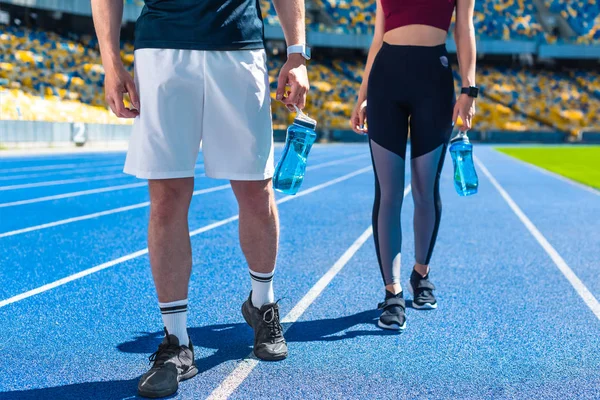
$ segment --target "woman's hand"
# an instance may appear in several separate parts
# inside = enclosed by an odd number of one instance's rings
[[[352,129],[355,133],[363,135],[367,134],[367,130],[365,126],[367,101],[366,100],[362,101],[359,99],[352,113],[350,121],[350,125]]]
[[[475,106],[475,98],[471,97],[466,94],[461,94],[458,99],[455,105],[453,115],[453,125],[455,125],[457,121],[458,117],[460,117],[462,121],[462,124],[460,128],[461,131],[466,131],[471,129],[472,125],[472,120],[474,116],[476,111]]]

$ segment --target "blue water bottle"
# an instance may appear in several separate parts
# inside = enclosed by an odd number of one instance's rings
[[[450,142],[450,148],[449,150],[452,158],[454,169],[454,185],[457,192],[460,196],[469,196],[477,193],[478,185],[478,178],[474,167],[472,151],[473,147],[469,140],[466,132],[459,132]]]
[[[298,113],[292,125],[288,126],[286,141],[283,153],[276,167],[273,179],[273,185],[275,189],[281,192],[292,195],[296,194],[303,181],[305,173],[307,161],[307,157],[314,142],[317,136],[315,132],[316,125],[316,121],[308,117],[297,108],[296,109]]]

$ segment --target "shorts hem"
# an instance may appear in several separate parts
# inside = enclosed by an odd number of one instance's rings
[[[167,179],[186,178],[195,176],[195,169],[183,171],[138,171],[126,168],[122,171],[127,174],[132,175],[140,179],[146,179],[150,180],[157,179]]]
[[[231,180],[248,181],[260,181],[270,179],[274,176],[274,171],[270,171],[268,172],[251,174],[237,173],[217,172],[213,172],[205,171],[206,176],[210,178],[217,179]]]

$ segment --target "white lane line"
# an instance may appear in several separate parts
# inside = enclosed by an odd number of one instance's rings
[[[0,176],[0,181],[7,180],[29,179],[34,178],[53,176],[60,175],[73,175],[83,173],[105,171],[118,170],[123,171],[124,162],[111,167],[91,168],[87,168],[74,170],[64,171],[50,172],[34,174],[14,175]],[[202,167],[205,163],[197,163],[195,169]],[[126,176],[130,175],[123,174],[122,174]]]
[[[368,166],[343,176],[315,186],[305,190],[299,192],[295,195],[291,196],[287,196],[277,201],[277,204],[281,204],[294,199],[300,197],[304,196],[319,190],[337,183],[341,182],[358,175],[372,170],[372,166]]]
[[[282,320],[282,323],[287,324],[284,328],[284,333],[297,321],[308,308],[318,297],[372,234],[372,226],[369,226],[359,237],[344,253],[334,264],[292,309]],[[246,358],[240,361],[236,367],[207,398],[207,400],[223,400],[228,399],[258,364],[259,360],[251,352]],[[405,189],[404,194],[405,198],[411,190],[410,183]]]
[[[560,255],[531,221],[518,206],[510,196],[496,180],[479,159],[475,157],[475,161],[480,170],[483,172],[507,203],[509,206],[549,256],[557,267],[596,316],[600,320],[600,304],[598,301],[577,276]]]
[[[0,203],[0,208],[30,204],[49,201],[61,199],[81,196],[101,193],[119,190],[128,189],[146,186],[148,182],[139,182],[139,183],[120,185],[101,188],[67,193],[56,195],[47,196],[36,198],[16,201],[4,203]]]
[[[115,164],[114,166],[106,167],[90,168],[86,168],[74,170],[64,171],[48,172],[33,174],[10,175],[4,176],[0,176],[0,181],[8,180],[27,179],[45,177],[59,175],[73,175],[79,173],[96,172],[101,171],[122,170],[123,166],[123,163],[119,164]]]
[[[368,154],[362,154],[360,155],[354,156],[347,158],[335,160],[315,165],[309,165],[306,170],[313,170],[344,163],[365,158],[369,156]]]
[[[80,221],[87,220],[104,216],[150,206],[150,201],[140,203],[108,210],[65,219],[53,222],[38,225],[2,233],[0,233],[0,238],[12,236],[20,234],[44,229]],[[192,195],[193,196],[201,195],[227,189],[231,186],[227,184],[219,186],[194,191]]]
[[[0,203],[0,208],[4,208],[9,207],[43,202],[61,199],[108,192],[147,186],[147,181],[137,183],[113,186],[94,189],[72,192],[56,195],[47,196],[36,198],[16,201],[4,203]],[[204,174],[195,175],[196,178],[205,176]]]
[[[21,189],[39,187],[53,186],[77,183],[96,181],[113,179],[120,178],[127,178],[131,176],[120,173],[119,174],[105,175],[96,176],[92,177],[78,178],[50,181],[37,182],[31,183],[10,185],[4,186],[0,186],[0,191],[16,190]]]
[[[58,175],[69,175],[81,173],[116,170],[123,169],[124,161],[118,164],[110,164],[113,166],[90,168],[84,168],[70,169],[66,171],[56,171],[31,174],[10,175],[6,176],[0,176],[0,181],[7,180],[26,179],[44,177]],[[317,161],[329,157],[329,154],[323,154],[319,153],[313,155],[311,158],[312,161]],[[343,156],[352,156],[364,153],[350,153]],[[199,167],[204,165],[204,161],[196,164],[196,169]],[[8,170],[0,170],[0,173],[5,172]],[[67,164],[72,166],[77,164]]]
[[[0,233],[0,238],[12,236],[20,234],[67,224],[113,214],[149,206],[149,201],[136,204],[117,208],[100,212],[93,213],[61,220],[29,227],[11,231]],[[349,157],[349,158],[332,161],[307,167],[307,170],[312,170],[355,160],[358,157]],[[194,191],[193,196],[199,195],[225,189],[231,185],[223,185],[216,187]],[[302,192],[296,195],[300,197]]]
[[[0,208],[23,205],[42,202],[87,195],[127,189],[142,187],[146,185],[146,181],[143,182],[125,185],[121,185],[95,189],[67,193],[30,199],[23,200],[4,203],[0,203]],[[347,162],[361,157],[363,156],[357,156],[344,159],[336,160],[325,163],[307,167],[307,170],[317,169],[323,167]],[[200,175],[196,175],[196,177],[202,177],[206,175],[202,174]],[[0,186],[0,191],[3,190]]]
[[[71,169],[81,167],[102,166],[119,165],[114,163],[116,161],[108,161],[110,162],[86,163],[60,164],[37,166],[25,167],[2,169],[0,169],[0,173],[24,172],[29,171],[43,171],[52,170]]]
[[[551,171],[530,163],[524,161],[505,153],[499,151],[495,149],[494,150],[498,153],[505,157],[509,158],[510,160],[515,161],[526,166],[544,174],[550,176],[567,183],[591,193],[600,196],[600,190],[596,190],[596,189],[583,184],[563,176]]]
[[[148,248],[130,254],[85,270],[45,285],[39,287],[4,300],[0,301],[0,308],[19,301],[47,291],[70,282],[121,263],[141,256],[147,254]],[[231,217],[211,224],[190,232],[190,237],[207,231],[237,220],[240,215],[235,215]],[[321,189],[351,178],[361,173],[369,171],[373,168],[370,166],[348,174],[336,179],[327,182],[317,186]],[[313,188],[298,192],[295,196],[287,196],[277,201],[277,205],[295,198],[300,198],[307,194],[316,191]]]

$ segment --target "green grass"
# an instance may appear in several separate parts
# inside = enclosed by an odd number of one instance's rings
[[[559,147],[527,147],[523,148],[513,147],[507,147],[495,148],[499,151],[523,161],[530,163],[563,176],[598,189],[600,189],[600,146],[561,146]]]

